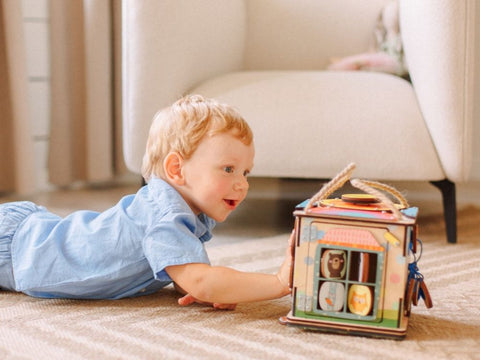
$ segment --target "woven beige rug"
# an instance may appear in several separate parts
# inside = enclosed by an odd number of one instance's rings
[[[0,291],[0,359],[297,359],[324,359],[328,358],[351,359],[480,359],[480,209],[470,208],[460,211],[458,220],[459,232],[458,245],[448,245],[445,240],[443,221],[439,215],[421,219],[420,236],[424,243],[424,252],[419,266],[425,277],[435,305],[428,311],[422,303],[414,307],[406,339],[402,341],[384,340],[310,332],[280,325],[276,319],[290,311],[289,297],[273,301],[239,305],[236,311],[217,311],[201,306],[181,308],[175,304],[177,296],[170,287],[152,296],[115,301],[42,300]],[[274,272],[281,261],[287,239],[286,235],[277,237],[244,241],[239,243],[211,246],[210,255],[212,263],[231,266],[241,270]]]

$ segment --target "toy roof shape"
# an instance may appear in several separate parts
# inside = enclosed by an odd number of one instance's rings
[[[319,215],[347,217],[355,218],[383,220],[387,221],[396,219],[394,215],[389,211],[386,211],[377,204],[368,205],[359,204],[361,205],[351,204],[344,205],[337,203],[343,201],[339,199],[329,199],[322,202],[321,206],[314,206],[309,211],[309,215]],[[418,207],[410,207],[405,209],[400,209],[400,211],[406,218],[402,219],[407,222],[414,221],[418,214]],[[308,199],[295,206],[295,210],[303,212],[310,199]],[[329,206],[325,206],[326,201],[330,201]]]
[[[378,251],[383,251],[384,249],[377,241],[371,232],[367,230],[359,229],[355,229],[335,228],[327,231],[323,237],[319,241],[319,242],[342,246],[347,247],[351,247],[369,250]]]

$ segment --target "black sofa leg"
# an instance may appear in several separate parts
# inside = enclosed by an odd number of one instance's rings
[[[436,187],[441,191],[442,195],[444,215],[445,222],[447,235],[447,239],[448,243],[456,243],[457,239],[457,229],[456,196],[455,183],[452,182],[446,179],[438,181],[431,181],[430,183]]]

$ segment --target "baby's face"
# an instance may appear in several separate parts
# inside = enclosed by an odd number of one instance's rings
[[[224,221],[228,216],[246,197],[249,187],[247,176],[253,167],[254,155],[254,144],[246,145],[230,133],[221,133],[211,136],[207,135],[201,142],[191,158],[184,161],[182,170],[185,178],[185,185],[182,194],[189,205],[196,214],[204,213],[218,222]]]

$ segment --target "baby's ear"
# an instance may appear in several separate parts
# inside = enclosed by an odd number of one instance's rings
[[[165,177],[172,182],[177,185],[184,185],[184,178],[182,170],[183,161],[183,157],[179,153],[175,152],[171,152],[165,157],[163,165],[164,169]]]

